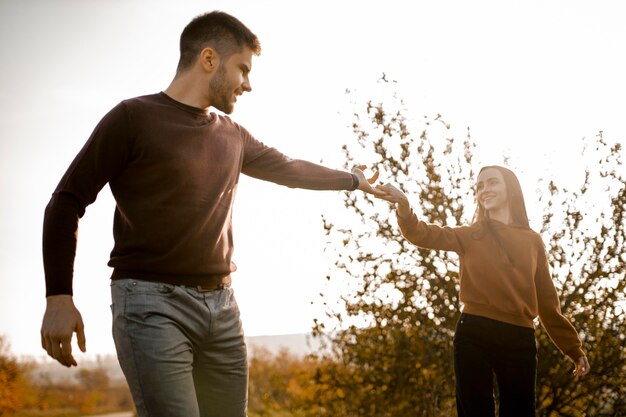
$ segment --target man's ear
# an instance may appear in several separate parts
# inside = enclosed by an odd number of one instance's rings
[[[218,62],[219,58],[218,54],[211,48],[207,47],[200,52],[200,56],[199,61],[205,71],[210,73],[214,71],[217,67]]]

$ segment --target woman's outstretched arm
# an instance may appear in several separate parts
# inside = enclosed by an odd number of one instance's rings
[[[456,228],[427,223],[419,220],[414,213],[406,195],[400,190],[391,184],[388,183],[384,185],[377,185],[376,188],[379,192],[376,197],[390,202],[395,204],[396,212],[400,229],[402,234],[407,240],[416,245],[423,248],[452,251],[463,254],[464,250],[459,233],[462,228],[456,227]]]

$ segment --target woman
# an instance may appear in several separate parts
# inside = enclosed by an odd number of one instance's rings
[[[460,297],[463,307],[454,338],[454,360],[458,416],[466,417],[486,417],[495,415],[493,373],[497,379],[500,401],[499,416],[535,416],[535,391],[537,362],[533,320],[538,316],[556,346],[575,363],[574,376],[585,376],[590,368],[575,328],[561,313],[559,299],[549,273],[546,253],[540,235],[530,229],[521,188],[518,179],[511,170],[498,166],[487,166],[480,170],[476,184],[477,207],[472,225],[459,227],[443,227],[419,221],[413,212],[405,194],[390,184],[376,186],[383,193],[377,197],[395,203],[398,222],[403,236],[419,247],[458,252],[460,259]]]

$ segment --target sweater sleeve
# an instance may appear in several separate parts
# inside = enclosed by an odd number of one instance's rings
[[[358,180],[349,172],[329,168],[304,160],[290,158],[274,148],[267,146],[253,137],[246,129],[238,125],[244,145],[244,161],[242,167],[242,173],[249,176],[293,188],[300,188],[314,190],[354,190],[358,185]]]
[[[412,210],[411,214],[405,218],[397,216],[398,224],[403,235],[410,242],[420,247],[425,248],[438,250],[453,251],[461,255],[465,253],[459,234],[459,228],[455,228],[427,223],[419,220]]]
[[[559,297],[549,272],[547,257],[542,243],[538,251],[537,267],[535,279],[535,284],[538,303],[539,318],[551,339],[560,351],[574,361],[585,354],[582,349],[582,343],[574,327],[571,323],[561,312]]]
[[[241,171],[245,174],[255,178],[271,182],[293,188],[300,188],[314,190],[355,190],[352,173],[332,169],[307,161],[295,159],[291,159],[273,148],[269,148],[257,158],[244,166]]]
[[[99,123],[86,143],[72,162],[59,183],[45,209],[43,225],[42,249],[46,286],[46,296],[65,294],[72,294],[73,269],[77,244],[78,220],[84,215],[86,207],[95,201],[97,195],[107,182],[121,170],[128,155],[129,122],[127,113],[122,103],[110,111]]]

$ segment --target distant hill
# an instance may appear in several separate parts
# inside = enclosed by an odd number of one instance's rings
[[[72,381],[80,369],[92,369],[101,367],[107,369],[107,373],[112,382],[125,380],[115,354],[99,355],[92,357],[86,355],[76,358],[80,366],[71,368],[66,368],[49,358],[44,356],[38,358],[26,357],[20,359],[24,361],[28,361],[33,364],[32,375],[34,381],[44,383],[48,381],[56,382],[65,380]],[[264,349],[272,354],[276,354],[285,349],[293,355],[300,356],[316,352],[320,347],[319,343],[307,334],[289,334],[287,335],[272,335],[247,337],[248,351],[250,356],[254,355],[257,350]]]
[[[248,346],[249,355],[253,355],[255,351],[260,348],[266,349],[275,355],[282,350],[286,350],[295,355],[301,356],[317,352],[320,348],[320,343],[309,334],[289,334],[287,335],[279,335],[255,336],[246,338]]]

